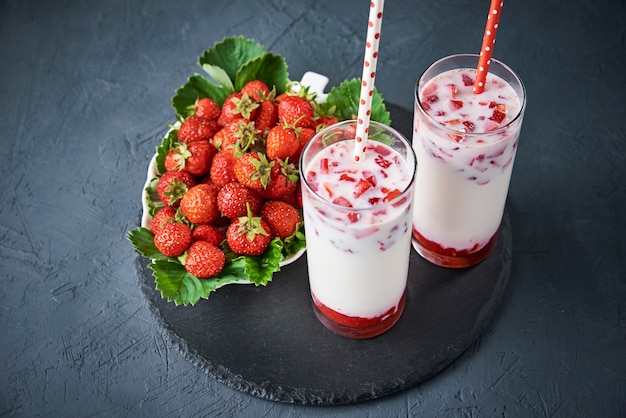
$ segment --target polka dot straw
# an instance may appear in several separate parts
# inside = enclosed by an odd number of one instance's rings
[[[480,94],[484,91],[486,79],[492,57],[496,39],[497,30],[499,26],[500,17],[504,0],[491,0],[491,3],[488,16],[482,43],[477,72],[473,88],[473,92],[476,94]]]
[[[362,77],[362,84],[360,92],[359,106],[357,120],[354,160],[357,162],[363,158],[368,134],[371,111],[371,104],[373,95],[379,44],[384,2],[384,0],[373,0],[370,4],[370,10],[369,17]]]

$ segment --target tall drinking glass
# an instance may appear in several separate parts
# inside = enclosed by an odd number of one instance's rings
[[[413,136],[413,145],[420,167],[416,177],[413,225],[414,247],[424,258],[439,266],[458,268],[473,266],[487,258],[494,246],[503,214],[526,103],[526,93],[521,80],[508,66],[492,58],[483,94],[476,94],[472,91],[479,55],[452,55],[435,62],[423,74],[416,85]]]
[[[352,338],[369,338],[380,334],[391,328],[401,315],[404,308],[410,251],[414,175],[416,168],[416,159],[410,142],[393,128],[371,121],[363,159],[358,162],[354,161],[356,121],[345,121],[320,131],[307,145],[301,154],[300,166],[310,288],[315,314],[324,326],[337,334]]]

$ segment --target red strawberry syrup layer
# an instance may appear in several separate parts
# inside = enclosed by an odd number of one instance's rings
[[[486,245],[482,246],[477,244],[472,248],[465,250],[459,250],[442,246],[442,245],[427,239],[417,232],[417,230],[413,229],[413,235],[415,239],[414,246],[417,252],[426,259],[440,266],[452,268],[466,268],[477,264],[485,260],[492,251],[496,241],[497,233],[493,235]]]
[[[403,293],[401,298],[398,303],[383,314],[379,316],[371,318],[348,316],[329,308],[322,303],[312,294],[314,311],[319,320],[328,328],[336,334],[351,338],[370,338],[381,334],[390,329],[399,319],[403,311],[405,304],[405,293]]]
[[[466,267],[484,260],[490,253],[502,217],[521,127],[521,102],[513,87],[499,76],[489,73],[484,93],[476,96],[472,90],[476,69],[466,68],[446,71],[421,86],[415,112],[413,145],[419,164],[416,180],[415,201],[413,217],[413,234],[418,252],[433,263],[449,267]]]

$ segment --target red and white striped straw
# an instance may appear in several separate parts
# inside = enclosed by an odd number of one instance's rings
[[[487,76],[492,57],[496,39],[496,37],[503,5],[503,0],[491,0],[490,7],[485,29],[476,76],[473,88],[473,92],[476,94],[481,94],[484,90]]]
[[[371,113],[371,106],[374,89],[378,51],[383,14],[384,0],[372,0],[370,3],[370,10],[369,17],[362,77],[362,84],[360,92],[359,106],[357,120],[354,160],[357,162],[361,160],[365,151]]]

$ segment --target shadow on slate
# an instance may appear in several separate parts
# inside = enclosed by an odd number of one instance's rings
[[[306,254],[294,263],[283,268],[265,288],[252,285],[231,285],[220,289],[209,298],[189,307],[177,306],[162,299],[155,287],[148,260],[138,256],[139,279],[153,313],[174,346],[195,365],[220,382],[230,387],[263,399],[287,403],[311,405],[332,405],[354,403],[379,398],[416,385],[447,367],[478,339],[487,328],[501,301],[509,278],[512,240],[509,216],[505,214],[494,251],[486,261],[472,268],[459,270],[444,269],[428,263],[412,249],[408,280],[406,306],[403,314],[394,327],[381,336],[366,340],[352,340],[332,334],[318,322],[312,310],[307,275]],[[412,112],[387,103],[392,119],[392,125],[411,140]]]

